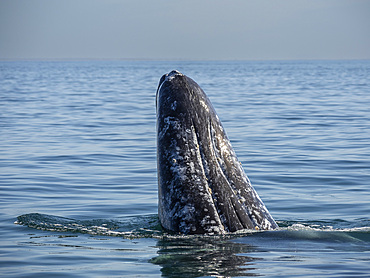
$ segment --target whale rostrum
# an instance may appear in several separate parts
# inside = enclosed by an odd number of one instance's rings
[[[233,149],[222,125],[209,99],[197,83],[190,78],[177,71],[173,71],[161,77],[156,95],[157,127],[157,161],[158,183],[158,208],[160,223],[166,230],[187,234],[223,234],[244,229],[257,229],[266,230],[279,228],[252,186],[239,161]]]

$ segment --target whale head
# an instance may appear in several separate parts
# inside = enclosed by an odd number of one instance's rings
[[[190,78],[176,70],[162,76],[159,83],[156,95],[157,127],[157,161],[158,183],[158,204],[159,218],[162,225],[166,230],[188,234],[221,234],[246,229],[276,229],[277,225],[255,191],[238,160],[224,129],[209,99],[197,83]]]

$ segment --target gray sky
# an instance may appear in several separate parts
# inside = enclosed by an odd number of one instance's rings
[[[370,0],[258,0],[254,1],[242,0],[182,0],[9,0],[0,0],[0,59],[171,59],[216,60],[235,59],[242,60],[327,59],[370,59]]]

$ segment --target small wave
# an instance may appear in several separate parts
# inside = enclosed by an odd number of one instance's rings
[[[323,220],[317,221],[278,221],[279,227],[282,229],[290,231],[300,231],[305,230],[309,231],[338,232],[370,232],[370,219],[357,219],[352,222],[339,219],[333,219],[335,220],[321,221]]]
[[[61,232],[84,233],[94,235],[113,236],[129,238],[134,237],[134,238],[141,237],[154,237],[159,234],[162,234],[162,230],[157,215],[149,215],[126,217],[121,220],[107,220],[103,219],[85,220],[79,220],[56,216],[36,213],[22,215],[17,217],[15,224],[27,226],[27,227],[41,230],[57,232]]]
[[[155,238],[161,238],[165,237],[169,238],[190,237],[198,237],[196,236],[187,236],[175,234],[170,234],[164,231],[161,226],[157,214],[137,216],[131,216],[116,220],[99,219],[87,220],[78,220],[57,216],[35,213],[31,213],[18,216],[15,224],[25,226],[36,229],[55,232],[63,232],[82,233],[94,235],[123,237],[126,238],[142,238],[146,237]],[[280,227],[277,231],[288,234],[295,233],[304,237],[302,233],[311,235],[315,232],[320,232],[321,235],[326,232],[344,233],[365,233],[367,236],[370,232],[370,220],[363,219],[355,222],[348,222],[343,220],[294,222],[295,221],[277,221]],[[247,236],[252,234],[269,232],[267,231],[244,230],[234,233],[230,233],[222,237],[234,237]]]

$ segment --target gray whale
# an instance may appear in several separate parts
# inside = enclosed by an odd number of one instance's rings
[[[240,163],[237,158],[223,127],[210,101],[204,92],[197,83],[188,77],[177,71],[173,71],[161,77],[156,94],[157,130],[158,209],[160,222],[163,227],[169,231],[187,234],[223,234],[244,229],[257,229],[266,230],[279,228],[252,186]]]

